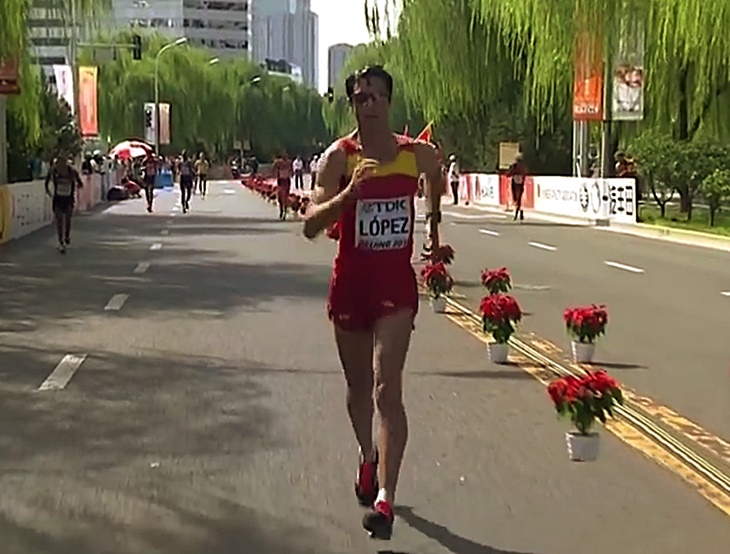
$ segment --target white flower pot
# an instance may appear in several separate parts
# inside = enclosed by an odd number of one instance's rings
[[[572,341],[571,346],[573,362],[578,363],[589,363],[593,361],[596,345],[595,343],[583,343],[576,341]]]
[[[492,362],[496,364],[505,364],[508,360],[509,348],[509,344],[487,343],[488,349],[489,357]]]
[[[445,296],[440,296],[437,298],[431,298],[431,305],[434,313],[445,313],[446,309],[447,302]]]
[[[571,461],[594,461],[598,458],[600,442],[600,437],[598,433],[591,433],[587,435],[583,435],[576,431],[570,431],[565,434],[568,451],[568,454]]]

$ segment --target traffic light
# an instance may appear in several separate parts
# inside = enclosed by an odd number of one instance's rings
[[[154,115],[152,107],[148,106],[149,107],[145,107],[145,128],[149,129],[152,128]]]
[[[134,60],[142,60],[142,39],[140,35],[135,35],[131,38],[133,38],[133,45],[132,52]]]
[[[335,96],[334,95],[334,91],[333,87],[329,87],[325,96],[331,105],[334,101]]]

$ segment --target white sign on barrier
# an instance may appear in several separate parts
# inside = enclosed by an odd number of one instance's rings
[[[482,205],[499,206],[499,176],[497,175],[475,174],[477,175],[473,175],[475,196],[475,203]]]
[[[632,179],[607,179],[605,182],[605,200],[607,204],[607,210],[609,219],[613,222],[624,224],[636,224],[636,182]]]
[[[561,177],[534,177],[534,209],[538,212],[592,220],[603,220],[608,219],[608,205],[605,181],[601,179],[592,179]]]

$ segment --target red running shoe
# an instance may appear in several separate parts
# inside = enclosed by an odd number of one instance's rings
[[[369,532],[370,538],[378,540],[390,540],[392,535],[394,520],[394,514],[392,508],[388,502],[380,501],[374,505],[371,512],[367,513],[363,518],[363,528]]]
[[[361,454],[360,458],[359,467],[355,485],[355,494],[361,506],[368,507],[372,507],[377,497],[379,486],[377,474],[378,462],[378,453],[376,453],[374,462],[367,462]]]

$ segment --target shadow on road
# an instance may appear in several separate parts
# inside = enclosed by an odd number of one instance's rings
[[[396,514],[401,518],[410,526],[431,539],[437,542],[454,554],[531,554],[525,552],[509,551],[497,549],[477,543],[466,538],[453,533],[446,527],[430,521],[420,516],[414,512],[413,508],[406,506],[399,506],[395,508]],[[379,554],[384,554],[389,553],[389,551],[380,551]]]
[[[233,363],[211,357],[145,352],[125,354],[103,351],[90,357],[74,380],[74,387],[58,392],[20,391],[0,383],[0,404],[3,414],[0,424],[0,532],[3,554],[89,554],[110,553],[240,554],[247,552],[266,554],[323,554],[323,549],[310,546],[324,543],[308,529],[291,527],[287,521],[267,515],[252,502],[261,486],[259,473],[249,468],[255,453],[289,448],[285,432],[279,429],[273,410],[266,403],[270,393],[256,378],[269,368],[249,360]],[[38,347],[15,347],[13,354],[24,359],[24,367],[43,366],[49,353]]]

